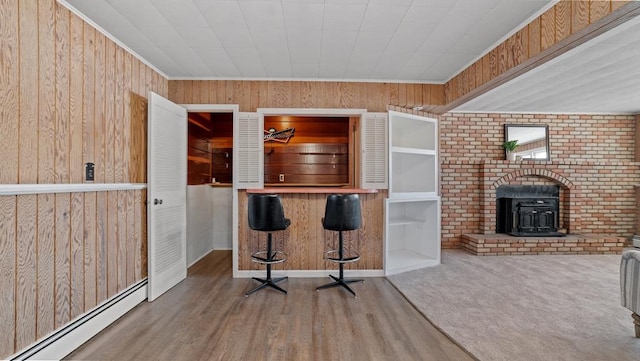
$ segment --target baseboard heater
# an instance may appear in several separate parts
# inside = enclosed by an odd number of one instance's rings
[[[147,298],[147,278],[128,288],[85,314],[72,321],[68,324],[9,358],[11,360],[59,360],[66,356]]]

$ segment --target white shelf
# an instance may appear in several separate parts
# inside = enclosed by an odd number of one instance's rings
[[[399,217],[397,218],[390,218],[389,221],[389,226],[397,226],[411,224],[420,224],[424,222],[424,220],[415,218],[405,217]]]
[[[390,149],[394,153],[414,154],[423,155],[436,155],[437,151],[433,149],[427,149],[413,148],[405,147],[395,146]]]
[[[387,256],[386,271],[386,275],[390,275],[417,269],[439,265],[440,262],[439,258],[432,257],[416,252],[404,249],[387,252]]]

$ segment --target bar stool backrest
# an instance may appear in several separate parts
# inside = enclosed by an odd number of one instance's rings
[[[324,229],[336,231],[345,231],[358,229],[361,225],[361,209],[359,197],[357,194],[332,194],[327,197],[325,212],[325,215],[322,221]]]
[[[253,230],[268,232],[274,231],[285,230],[290,224],[290,220],[285,218],[283,206],[278,195],[272,194],[250,194],[248,201],[248,217],[249,227]]]

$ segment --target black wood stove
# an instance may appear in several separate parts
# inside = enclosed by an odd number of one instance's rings
[[[516,236],[563,236],[566,234],[558,232],[559,224],[559,186],[539,186],[527,185],[517,186],[505,185],[499,187],[497,191],[497,216],[496,233],[507,233]]]

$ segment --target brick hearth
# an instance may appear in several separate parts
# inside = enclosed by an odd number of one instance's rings
[[[463,248],[474,255],[483,256],[511,255],[578,254],[618,254],[622,252],[626,239],[622,237],[599,235],[598,234],[568,235],[564,237],[518,237],[505,234],[462,234],[461,240]]]

